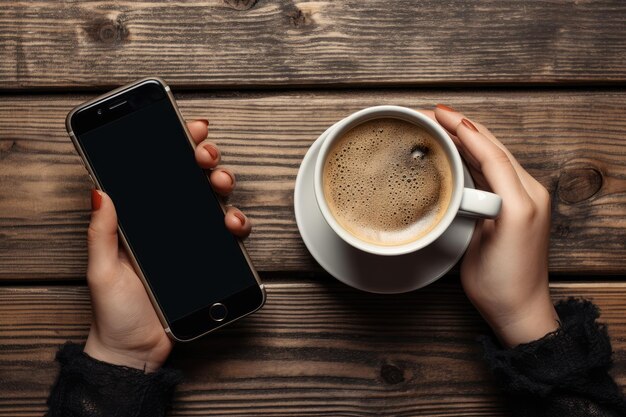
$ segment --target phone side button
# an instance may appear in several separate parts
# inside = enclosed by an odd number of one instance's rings
[[[209,311],[209,315],[211,319],[217,322],[219,322],[223,321],[226,317],[228,313],[228,308],[227,310],[226,306],[221,303],[215,303],[210,307]]]

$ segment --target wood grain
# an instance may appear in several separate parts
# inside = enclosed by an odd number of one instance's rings
[[[584,1],[569,0],[520,2],[513,0],[448,1],[430,0],[311,1],[293,0],[223,0],[172,2],[85,1],[73,2],[8,0],[0,7],[0,90],[89,88],[116,86],[147,75],[160,75],[175,86],[193,89],[204,87],[310,86],[464,84],[623,83],[626,79],[626,3],[620,0]]]
[[[172,416],[253,414],[266,416],[309,415],[345,416],[500,416],[507,415],[502,397],[481,358],[482,350],[475,338],[488,329],[465,298],[457,282],[449,279],[414,293],[400,296],[378,296],[362,293],[334,283],[277,283],[268,285],[268,302],[259,313],[197,342],[175,347],[171,365],[185,371],[185,380],[177,392]],[[54,287],[0,287],[0,302],[0,416],[23,416],[42,415],[48,390],[58,372],[53,360],[56,349],[67,340],[83,342],[88,332],[90,317],[88,293],[84,287],[58,286]],[[554,300],[572,296],[591,298],[603,309],[602,321],[607,322],[615,353],[614,375],[619,386],[626,387],[626,284],[564,284],[552,286]]]
[[[180,95],[179,103],[186,118],[210,117],[210,137],[221,146],[225,164],[231,166],[238,175],[238,187],[230,202],[245,210],[254,223],[254,232],[246,244],[259,271],[289,271],[314,272],[320,270],[300,240],[293,213],[293,189],[298,167],[309,146],[328,126],[357,109],[378,104],[397,104],[417,108],[444,102],[465,110],[470,117],[483,122],[509,147],[523,165],[547,187],[553,196],[551,271],[574,274],[623,273],[626,269],[626,191],[626,113],[622,110],[626,95],[623,91],[603,90],[592,92],[568,91],[523,91],[439,92],[417,90],[397,91],[257,94]],[[0,103],[0,279],[83,279],[86,264],[85,233],[88,221],[90,181],[65,131],[64,116],[72,108],[88,96],[6,96]]]

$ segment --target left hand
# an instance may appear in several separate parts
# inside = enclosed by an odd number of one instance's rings
[[[149,299],[147,292],[133,268],[125,251],[118,247],[117,218],[112,200],[104,192],[92,190],[92,216],[88,232],[88,259],[87,278],[92,300],[93,320],[84,350],[89,356],[108,363],[141,369],[147,372],[155,371],[165,362],[174,344],[166,334]],[[220,161],[220,152],[214,144],[204,140],[208,134],[208,121],[195,121],[187,124],[193,139],[197,146],[195,152],[196,160],[199,166],[205,169],[211,169],[210,180],[215,191],[219,194],[225,196],[231,193],[235,186],[235,178],[233,173],[226,169],[217,167]],[[239,237],[245,237],[251,232],[251,223],[242,212],[232,206],[225,215],[225,224],[232,233]]]

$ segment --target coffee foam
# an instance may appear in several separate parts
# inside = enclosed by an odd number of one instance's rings
[[[333,215],[340,225],[361,240],[381,245],[400,245],[416,240],[428,233],[439,222],[450,202],[452,186],[452,175],[449,161],[442,146],[424,129],[410,122],[391,118],[381,118],[365,122],[348,131],[334,143],[327,157],[324,168],[323,181],[324,196]]]

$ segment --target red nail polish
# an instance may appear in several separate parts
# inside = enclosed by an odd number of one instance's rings
[[[436,108],[440,109],[445,111],[456,112],[456,110],[450,107],[443,104],[436,104]]]
[[[195,120],[203,123],[206,125],[207,128],[209,126],[209,122],[208,119],[199,119]]]
[[[217,160],[218,156],[218,152],[216,148],[211,145],[207,145],[204,147],[210,155],[213,160]]]
[[[238,218],[241,223],[242,226],[245,225],[246,219],[244,215],[242,213],[238,212],[234,212],[233,215],[237,218]]]
[[[92,189],[91,192],[91,200],[92,210],[95,211],[99,209],[101,205],[102,200],[102,196],[101,195],[96,189]]]
[[[461,122],[462,122],[463,126],[464,125],[470,129],[474,131],[478,132],[478,130],[473,123],[472,123],[467,119],[463,118]]]

